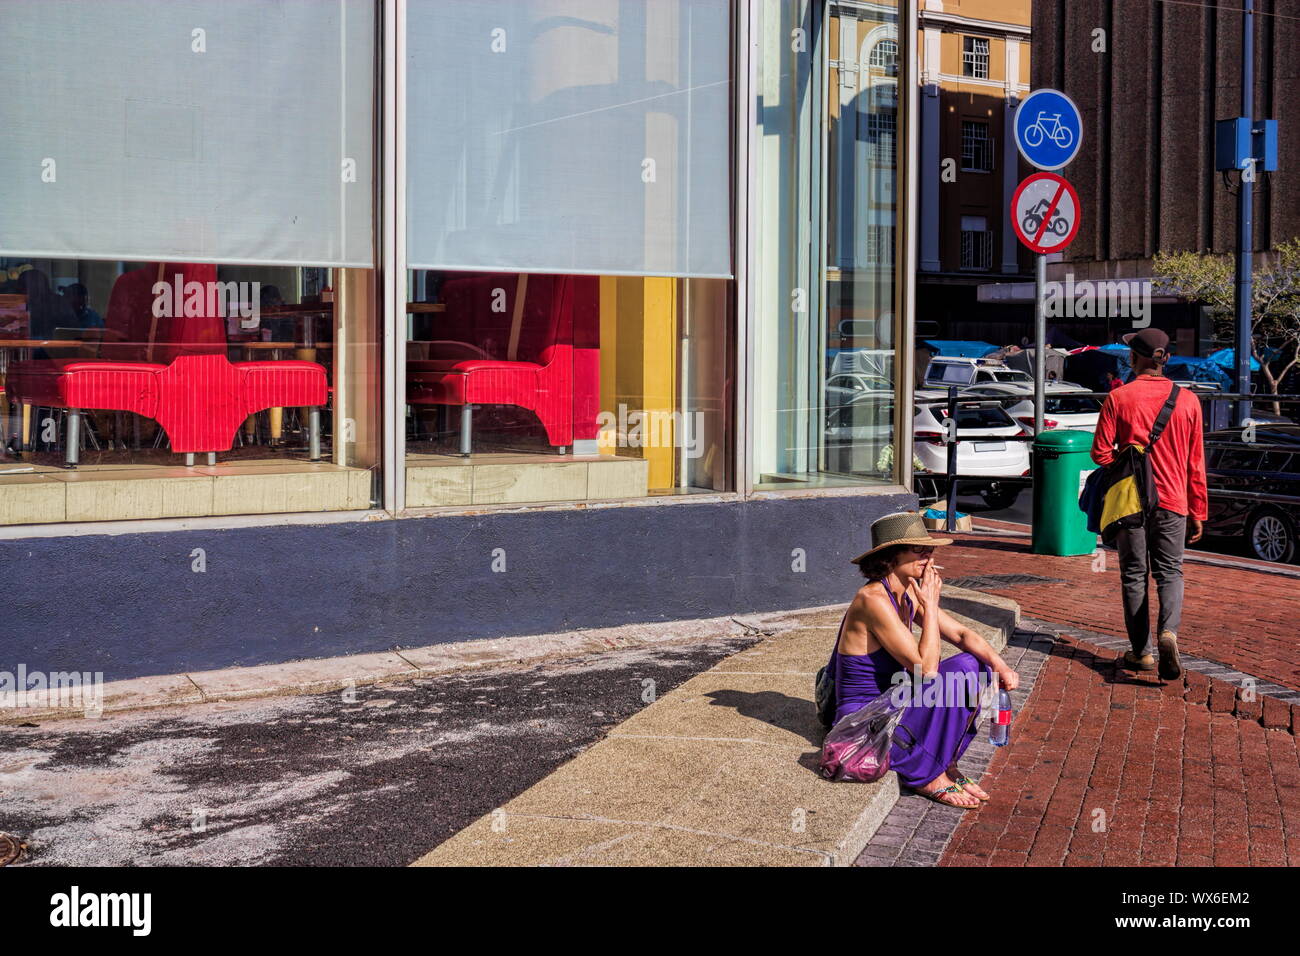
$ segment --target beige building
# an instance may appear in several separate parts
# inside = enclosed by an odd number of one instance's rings
[[[1031,0],[921,0],[919,11],[920,152],[917,309],[918,337],[975,338],[1002,344],[1019,340],[1024,319],[1005,307],[980,305],[975,298],[979,284],[1029,272],[1030,263],[1007,224],[1006,207],[1023,170],[1010,130],[1015,106],[1030,91],[1030,40]]]

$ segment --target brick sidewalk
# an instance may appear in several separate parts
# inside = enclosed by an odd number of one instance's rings
[[[1184,568],[1186,595],[1179,641],[1182,651],[1216,661],[1263,680],[1300,691],[1300,641],[1297,636],[1300,613],[1300,583],[1295,578],[1247,569],[1188,562]],[[1050,580],[975,587],[1015,599],[1026,616],[1124,637],[1117,557],[1113,551],[1105,552],[1105,571],[1093,572],[1093,556],[1059,557],[1031,554],[1029,537],[987,534],[958,534],[956,544],[941,551],[945,580],[983,576],[1029,575]],[[1151,604],[1153,629],[1157,604],[1153,585]]]
[[[938,865],[1048,866],[1257,865],[1300,865],[1300,745],[1288,729],[1266,729],[1257,710],[1239,704],[1234,715],[1232,685],[1193,673],[1188,680],[1166,684],[1145,675],[1135,677],[1117,667],[1117,651],[1059,633],[1037,678],[1027,707],[1016,715],[1011,745],[995,754],[981,782],[994,798],[988,805],[962,814]]]

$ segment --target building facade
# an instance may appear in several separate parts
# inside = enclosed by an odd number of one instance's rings
[[[917,315],[921,337],[986,340],[1000,345],[1019,342],[1032,315],[1024,308],[980,304],[978,286],[1032,273],[1030,261],[1007,224],[1006,210],[1023,169],[1011,132],[1015,106],[1030,90],[1031,37],[1029,0],[923,0],[919,9],[920,103],[920,200]]]
[[[8,88],[0,160],[7,212],[0,238],[0,356],[6,447],[0,470],[0,564],[6,571],[0,654],[32,670],[102,671],[108,680],[568,629],[822,604],[846,598],[873,518],[913,506],[909,454],[894,455],[896,435],[910,436],[916,204],[917,10],[905,3],[733,0],[344,0],[335,4],[18,2],[0,24],[0,74]]]
[[[1048,267],[1054,279],[1072,271],[1077,279],[1149,280],[1153,255],[1160,251],[1232,254],[1236,248],[1236,175],[1229,184],[1215,169],[1214,121],[1241,115],[1242,5],[1184,4],[1114,4],[1100,0],[1047,0],[1033,4],[1034,84],[1063,90],[1082,112],[1084,134],[1078,157],[1064,172],[1078,192],[1082,206],[1079,232],[1057,265]],[[1265,255],[1279,243],[1300,235],[1300,166],[1300,102],[1294,94],[1300,79],[1300,4],[1292,0],[1260,0],[1255,18],[1255,118],[1279,121],[1279,170],[1260,173],[1254,184],[1254,252]],[[1214,348],[1209,321],[1194,304],[1156,300],[1151,320],[1170,333],[1179,355],[1204,355]],[[1094,345],[1112,340],[1123,328],[1093,323]]]

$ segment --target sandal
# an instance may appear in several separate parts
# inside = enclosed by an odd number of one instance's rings
[[[978,783],[967,776],[963,774],[954,778],[956,782],[955,785],[959,787],[965,792],[971,793],[964,788],[968,784],[978,786]],[[972,793],[970,795],[975,797],[982,802],[987,802],[992,799],[988,795],[981,797],[976,794]]]
[[[956,783],[947,787],[928,793],[918,790],[913,791],[919,795],[942,805],[964,810],[969,809],[973,809],[979,804],[973,805],[966,805],[949,802],[940,798],[943,794],[967,793],[964,789]]]

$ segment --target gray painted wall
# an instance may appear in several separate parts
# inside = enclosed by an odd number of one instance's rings
[[[916,507],[916,498],[905,493],[455,516],[308,526],[289,525],[204,531],[0,540],[0,565],[5,581],[0,626],[0,669],[103,671],[106,680],[410,647],[461,640],[802,607],[847,601],[861,577],[847,562],[869,546],[869,523],[883,514]],[[806,572],[791,571],[795,547],[806,551]],[[194,548],[206,551],[206,572],[191,570]],[[495,548],[505,549],[506,572],[491,571]]]

